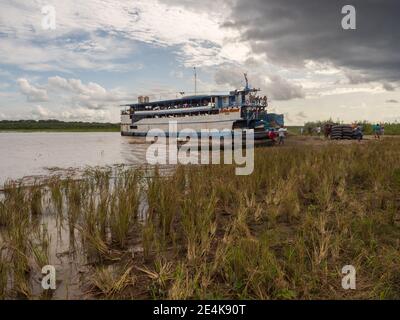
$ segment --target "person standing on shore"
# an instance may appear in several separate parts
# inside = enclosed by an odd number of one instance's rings
[[[380,139],[381,131],[381,126],[378,124],[377,124],[373,126],[374,138],[376,139]]]
[[[330,138],[332,130],[332,124],[325,124],[324,129],[324,135],[326,139]]]
[[[268,138],[271,139],[274,144],[276,143],[276,133],[274,128],[271,128],[268,132]]]
[[[359,142],[363,139],[363,135],[361,126],[360,125],[356,125],[358,126],[354,129],[354,135],[355,137],[358,141]]]
[[[281,126],[278,131],[278,144],[280,145],[284,145],[284,142],[287,130],[282,126]]]

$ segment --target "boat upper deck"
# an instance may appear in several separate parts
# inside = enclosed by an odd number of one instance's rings
[[[151,114],[156,115],[162,115],[190,113],[199,113],[208,112],[212,110],[214,108],[211,106],[202,106],[200,107],[180,108],[167,109],[163,110],[154,110],[135,111],[135,115],[139,116],[143,115],[147,115]]]
[[[181,109],[185,109],[181,112],[187,112],[189,108],[214,108],[219,109],[223,108],[247,106],[263,107],[267,106],[267,97],[257,97],[251,94],[259,90],[253,89],[245,89],[243,90],[238,90],[232,91],[228,94],[201,95],[187,96],[180,98],[166,100],[152,101],[141,101],[137,103],[122,105],[129,108],[129,112],[152,112],[160,110],[171,110],[170,113],[177,113]]]
[[[177,107],[188,107],[192,106],[194,107],[207,106],[211,103],[214,103],[220,99],[225,99],[225,100],[229,99],[230,95],[198,95],[196,96],[188,96],[180,98],[175,99],[163,100],[148,102],[129,104],[123,105],[121,106],[129,107],[132,109],[137,111],[151,109],[158,107],[160,108]]]

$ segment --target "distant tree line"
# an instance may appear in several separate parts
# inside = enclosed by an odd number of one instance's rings
[[[2,120],[0,123],[0,130],[28,130],[41,130],[58,131],[56,130],[65,131],[119,131],[121,126],[117,123],[110,123],[88,122],[82,122],[78,121],[72,122],[67,122],[56,120]]]

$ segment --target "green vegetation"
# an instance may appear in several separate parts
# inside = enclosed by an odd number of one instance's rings
[[[380,125],[383,125],[385,129],[385,135],[400,135],[400,123],[380,123]],[[337,124],[337,123],[331,120],[327,120],[325,121],[309,122],[305,123],[304,128],[304,134],[308,134],[311,130],[317,127],[319,127],[323,128],[326,123]],[[373,123],[370,123],[366,121],[356,121],[355,123],[360,124],[363,129],[364,134],[368,135],[372,135],[373,134],[373,130],[372,129]],[[293,130],[288,129],[291,131],[296,134],[300,134],[300,128],[302,127],[289,127]]]
[[[35,298],[34,292],[41,292],[37,279],[38,268],[45,263],[60,263],[51,259],[59,253],[54,252],[56,239],[48,236],[49,229],[39,217],[46,215],[58,221],[58,228],[69,229],[63,242],[70,243],[70,251],[80,255],[79,261],[88,270],[80,272],[81,290],[92,297],[134,299],[216,299],[399,299],[400,250],[399,246],[400,228],[400,139],[387,138],[382,141],[365,144],[310,146],[256,149],[254,174],[247,176],[236,176],[234,165],[182,166],[163,173],[153,168],[146,169],[88,170],[81,180],[52,178],[39,185],[26,187],[10,183],[5,186],[4,198],[0,198],[0,294],[2,298],[24,297]],[[357,269],[357,290],[342,289],[342,268],[351,264]],[[69,286],[68,279],[58,279],[60,286]],[[67,260],[60,268],[68,268]]]
[[[380,125],[383,125],[385,130],[385,135],[400,135],[400,124],[398,123],[383,123]],[[371,135],[374,133],[373,132],[372,128],[373,124],[364,122],[359,124],[361,124],[361,125],[364,129],[365,134]]]
[[[55,120],[24,120],[14,121],[4,120],[0,122],[0,131],[46,131],[55,132],[59,131],[76,132],[120,132],[120,125],[112,123],[80,122],[66,122]]]
[[[286,127],[287,129],[289,134],[298,135],[302,132],[301,131],[302,126],[288,126]]]

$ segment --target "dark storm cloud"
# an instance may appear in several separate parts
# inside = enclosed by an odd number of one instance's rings
[[[348,79],[354,83],[374,80],[391,81],[400,81],[400,0],[394,0],[262,0],[238,0],[233,7],[233,13],[224,26],[238,29],[241,33],[242,40],[249,41],[254,52],[259,53],[265,53],[273,63],[289,66],[298,66],[304,64],[305,60],[329,61],[340,67],[352,70],[356,73],[351,75],[352,71],[348,71]],[[341,12],[342,6],[352,4],[356,8],[357,18],[357,30],[342,30],[341,21],[344,16]]]

